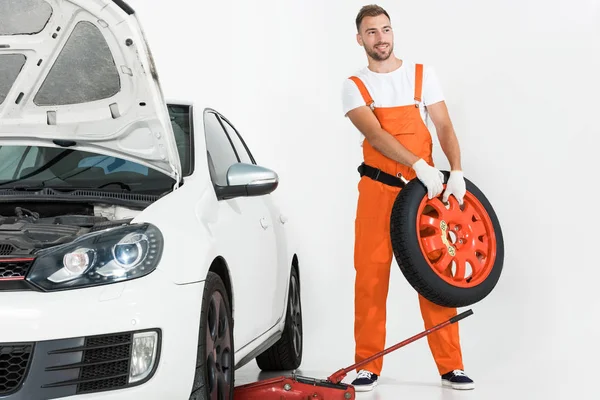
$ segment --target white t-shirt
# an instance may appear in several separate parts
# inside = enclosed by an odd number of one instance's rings
[[[415,104],[414,95],[416,63],[409,61],[403,60],[402,66],[394,71],[387,73],[376,73],[365,67],[353,75],[361,79],[374,101],[374,107],[391,107],[411,105]],[[424,65],[421,97],[422,103],[427,106],[444,100],[442,88],[432,67]],[[345,117],[350,110],[366,104],[356,84],[348,78],[343,82],[342,97],[343,112]],[[424,107],[420,107],[422,118],[427,124],[427,113]]]

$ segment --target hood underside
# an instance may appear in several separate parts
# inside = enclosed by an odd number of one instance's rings
[[[121,0],[1,0],[0,5],[0,145],[32,145],[69,147],[130,160],[161,171],[177,180],[181,177],[180,161],[168,112],[151,54],[140,25],[133,10]]]

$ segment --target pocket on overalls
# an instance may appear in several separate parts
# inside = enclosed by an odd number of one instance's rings
[[[401,118],[396,119],[389,120],[389,128],[388,132],[389,132],[394,136],[402,137],[403,136],[414,136],[417,131],[417,127],[415,123],[411,119]]]

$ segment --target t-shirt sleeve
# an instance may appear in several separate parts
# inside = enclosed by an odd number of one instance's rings
[[[344,116],[350,111],[361,106],[365,106],[365,102],[356,84],[349,78],[344,81],[342,89],[342,108]]]
[[[423,86],[423,103],[427,106],[445,100],[442,88],[437,76],[433,67],[424,67]]]

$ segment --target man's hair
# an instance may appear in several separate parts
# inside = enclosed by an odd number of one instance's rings
[[[361,8],[356,18],[356,28],[360,33],[360,27],[362,20],[366,17],[375,17],[379,15],[384,15],[391,20],[389,15],[386,10],[379,6],[375,4],[369,4],[371,5],[366,5]]]

